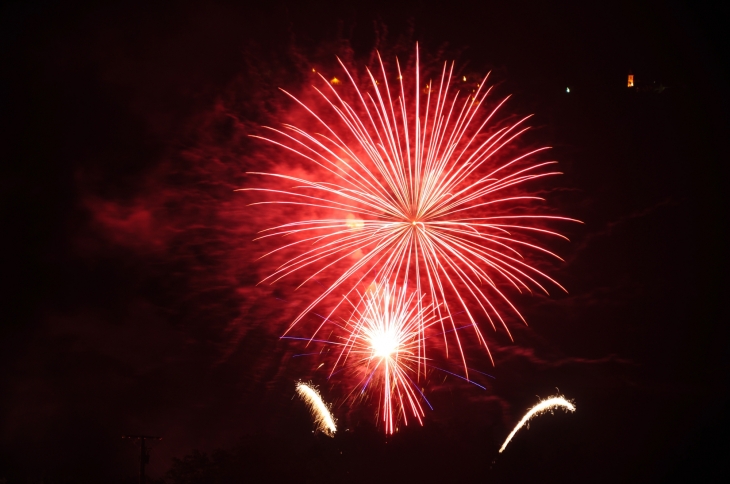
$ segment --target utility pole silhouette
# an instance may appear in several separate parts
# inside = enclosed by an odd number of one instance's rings
[[[141,445],[140,457],[140,461],[139,484],[146,484],[145,470],[145,466],[149,463],[149,452],[146,446],[146,440],[162,440],[162,437],[141,435],[127,435],[121,437],[124,439],[132,439],[135,441],[139,441]]]

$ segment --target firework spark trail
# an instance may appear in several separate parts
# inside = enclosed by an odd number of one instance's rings
[[[332,437],[336,431],[336,425],[327,405],[323,401],[318,391],[309,385],[300,382],[296,386],[296,390],[300,396],[308,406],[315,421],[315,424],[320,431],[328,436]]]
[[[444,65],[438,81],[421,85],[418,49],[410,88],[396,59],[397,83],[392,86],[381,58],[379,74],[366,70],[370,84],[361,88],[341,61],[352,91],[341,93],[320,74],[327,89],[314,88],[330,112],[320,111],[285,92],[311,116],[323,132],[315,133],[287,123],[280,128],[266,127],[271,136],[257,136],[303,158],[313,168],[321,170],[327,181],[317,181],[280,173],[250,173],[271,178],[281,187],[241,189],[268,193],[276,198],[253,203],[286,205],[331,213],[321,218],[296,220],[260,231],[259,240],[283,236],[291,240],[268,252],[265,257],[281,251],[298,251],[260,282],[272,283],[300,271],[310,271],[299,287],[319,276],[335,279],[293,320],[287,332],[334,291],[344,294],[325,321],[366,281],[390,281],[403,287],[413,280],[416,293],[427,295],[443,329],[445,350],[450,351],[444,324],[456,329],[455,313],[460,305],[471,324],[478,342],[490,351],[468,302],[476,303],[494,330],[500,324],[512,338],[499,306],[504,306],[524,321],[499,284],[511,285],[518,292],[538,290],[548,293],[544,280],[564,290],[556,281],[526,261],[524,251],[538,251],[560,259],[556,254],[531,242],[530,235],[566,237],[542,227],[542,222],[577,221],[565,217],[515,212],[519,205],[543,199],[514,192],[528,182],[560,173],[549,169],[554,162],[530,162],[545,147],[505,159],[505,153],[528,128],[523,125],[529,117],[498,129],[486,130],[506,99],[485,112],[485,101],[492,88],[485,88],[486,77],[465,97],[452,87],[454,63]],[[468,372],[459,331],[452,331],[467,376]]]
[[[384,284],[373,284],[354,306],[352,314],[341,329],[348,335],[332,371],[339,366],[346,366],[360,370],[362,378],[356,387],[363,393],[371,386],[380,390],[380,412],[386,433],[393,434],[400,415],[408,425],[407,410],[422,424],[424,412],[419,400],[425,398],[410,375],[417,379],[420,368],[425,368],[425,356],[422,352],[424,330],[439,322],[430,305],[422,303],[423,295],[409,292],[407,286],[399,288]]]
[[[535,416],[560,407],[565,409],[571,412],[575,412],[575,406],[570,402],[559,396],[555,396],[543,400],[529,410],[511,432],[499,450],[499,453],[502,453],[515,434]]]

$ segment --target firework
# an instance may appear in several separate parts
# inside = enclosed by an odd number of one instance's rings
[[[487,109],[487,77],[469,87],[466,95],[454,88],[454,64],[445,64],[437,81],[422,82],[417,48],[414,67],[404,75],[397,59],[394,71],[389,73],[379,56],[379,72],[367,71],[368,82],[361,87],[342,62],[344,82],[333,83],[321,76],[325,88],[314,88],[324,104],[306,103],[289,94],[320,128],[306,129],[290,124],[265,129],[271,134],[259,137],[303,158],[311,178],[282,173],[251,173],[275,180],[276,187],[246,188],[268,193],[272,198],[255,204],[289,205],[297,208],[301,218],[261,231],[259,239],[287,239],[264,256],[284,254],[285,261],[261,282],[273,283],[295,273],[305,272],[302,285],[315,279],[325,287],[293,321],[287,332],[330,295],[340,298],[325,321],[367,281],[390,281],[402,287],[412,283],[417,294],[425,294],[441,326],[447,356],[451,334],[469,376],[455,315],[462,312],[478,342],[490,352],[474,311],[481,312],[495,331],[498,323],[509,332],[502,313],[506,308],[525,321],[504,291],[505,284],[520,292],[536,289],[548,293],[545,280],[564,290],[555,280],[527,262],[527,252],[535,251],[561,258],[533,241],[532,236],[566,237],[544,227],[545,223],[574,219],[536,212],[527,206],[542,198],[526,195],[523,187],[528,182],[560,173],[551,170],[552,161],[532,161],[547,147],[513,155],[513,144],[526,130],[527,117],[509,125],[491,125],[506,99]]]
[[[299,382],[296,386],[296,390],[304,402],[308,405],[318,430],[327,435],[332,437],[336,431],[336,425],[327,405],[323,401],[318,391],[314,388],[304,383]]]
[[[551,411],[556,408],[563,408],[567,411],[574,412],[576,407],[570,402],[559,396],[554,396],[541,401],[530,409],[528,411],[508,436],[498,453],[502,453],[515,434],[525,425],[529,422],[530,419],[547,411]]]
[[[436,323],[437,319],[429,305],[423,303],[423,295],[408,292],[406,285],[399,289],[388,284],[373,284],[354,307],[351,317],[342,326],[343,333],[348,335],[344,342],[338,359],[334,366],[333,371],[340,365],[355,369],[361,376],[356,389],[362,394],[369,390],[380,393],[380,414],[386,433],[393,434],[399,415],[408,424],[408,412],[422,424],[424,413],[420,401],[425,399],[415,382],[421,368],[425,372],[426,367],[424,330]]]

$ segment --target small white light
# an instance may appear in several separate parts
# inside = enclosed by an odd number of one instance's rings
[[[566,93],[570,93],[570,88],[568,87],[566,87]]]

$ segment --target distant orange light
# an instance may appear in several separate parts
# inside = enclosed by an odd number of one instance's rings
[[[333,77],[330,81],[331,84],[336,85],[340,84],[341,82],[340,80],[335,77]]]
[[[633,87],[634,85],[634,78],[633,74],[629,74],[628,77],[628,82],[627,87]]]

